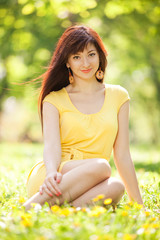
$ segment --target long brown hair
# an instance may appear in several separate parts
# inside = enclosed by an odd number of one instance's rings
[[[106,56],[107,56],[107,52],[101,39],[99,35],[92,29],[86,26],[80,25],[75,25],[66,29],[60,38],[58,42],[47,71],[42,75],[43,78],[40,91],[38,102],[38,108],[40,113],[40,117],[42,128],[42,135],[43,133],[43,99],[52,91],[57,91],[70,84],[68,76],[68,70],[66,66],[66,63],[70,54],[75,54],[78,52],[82,52],[89,42],[90,43],[94,44],[99,54],[100,63],[99,67],[101,68],[104,73],[107,65],[107,61]],[[103,82],[103,78],[102,80],[96,79],[100,82]]]

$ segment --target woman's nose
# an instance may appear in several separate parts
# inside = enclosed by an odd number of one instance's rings
[[[83,60],[83,65],[84,67],[88,67],[90,65],[89,61],[87,57],[84,57]]]

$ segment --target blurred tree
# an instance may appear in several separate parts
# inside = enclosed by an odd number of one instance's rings
[[[113,75],[113,79],[117,77],[118,79],[117,83],[122,82],[123,85],[130,89],[130,93],[133,97],[133,106],[138,109],[138,105],[143,106],[137,112],[135,116],[135,120],[139,118],[143,113],[147,119],[148,123],[152,129],[152,132],[150,141],[154,143],[158,142],[160,131],[160,107],[159,109],[160,101],[160,68],[158,67],[160,63],[159,57],[160,53],[159,42],[160,38],[160,1],[142,0],[141,1],[137,0],[129,1],[125,0],[105,1],[99,1],[98,8],[102,11],[96,11],[96,9],[92,10],[92,15],[102,20],[99,23],[99,31],[112,50],[113,60],[112,64],[118,66],[112,69],[118,69],[117,74],[111,73]],[[134,139],[141,134],[137,133],[135,129]],[[138,132],[141,129],[137,128]],[[89,21],[91,24],[91,19]]]
[[[67,0],[49,0],[0,0],[0,44],[1,48],[0,59],[0,108],[3,99],[11,95],[21,98],[28,92],[29,85],[21,86],[13,85],[14,82],[19,83],[27,82],[45,72],[44,66],[47,66],[58,39],[66,27],[70,26],[73,23],[84,23],[94,28],[100,35],[105,43],[109,52],[109,67],[107,73],[107,81],[111,81],[127,87],[132,98],[132,102],[134,109],[134,125],[131,121],[131,126],[133,129],[133,140],[137,141],[141,136],[139,124],[143,124],[142,120],[138,122],[139,118],[148,122],[148,125],[152,130],[149,136],[151,142],[157,142],[159,138],[160,114],[159,108],[160,100],[160,88],[159,55],[160,17],[160,0],[135,0],[131,1],[127,0]],[[37,83],[33,85],[35,89],[41,85]]]

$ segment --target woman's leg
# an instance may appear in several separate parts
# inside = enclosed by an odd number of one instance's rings
[[[38,203],[42,205],[46,202],[47,202],[51,205],[55,204],[59,199],[59,204],[63,204],[64,202],[65,201],[70,202],[76,199],[84,193],[99,183],[103,181],[111,176],[111,170],[110,166],[106,160],[104,159],[94,159],[94,161],[91,161],[76,167],[65,174],[64,174],[62,179],[60,183],[59,182],[59,187],[62,193],[59,197],[55,196],[51,197],[46,193],[44,192],[41,196],[39,192],[34,195],[28,200],[24,203],[26,210],[30,209],[31,205],[31,203]]]
[[[100,194],[104,194],[105,195],[104,199],[111,198],[112,198],[112,205],[114,205],[118,203],[124,194],[125,190],[125,188],[124,184],[120,180],[113,177],[110,177],[87,191],[79,197],[72,202],[70,202],[73,206],[78,207],[79,207],[92,204],[94,203],[90,200]],[[92,163],[90,162],[96,160],[94,159],[87,159],[83,160],[77,160],[75,161],[73,160],[66,163],[65,164],[62,168],[61,173],[64,174],[74,168],[86,163],[87,162]]]
[[[77,207],[84,207],[89,205],[93,205],[93,202],[90,200],[100,194],[104,194],[104,196],[105,196],[103,200],[109,198],[113,199],[112,200],[112,205],[116,205],[119,202],[123,195],[125,191],[125,188],[122,182],[119,180],[113,177],[111,177],[107,179],[90,189],[79,197],[70,203],[74,206]]]

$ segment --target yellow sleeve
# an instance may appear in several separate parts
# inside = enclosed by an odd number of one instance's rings
[[[61,108],[58,97],[56,92],[53,91],[51,92],[47,95],[46,96],[43,100],[43,104],[45,102],[48,102],[55,106],[60,112]]]
[[[130,100],[130,97],[128,91],[123,87],[119,85],[118,86],[118,107],[117,112],[119,112],[120,107],[128,100]]]

